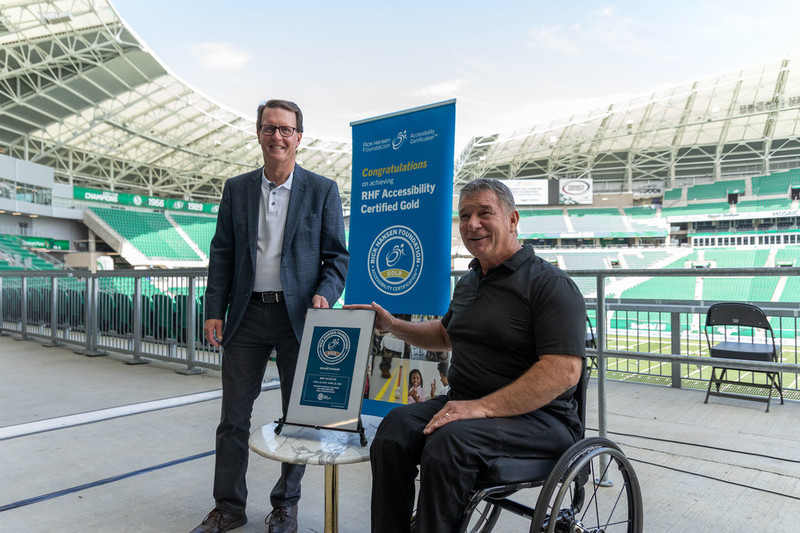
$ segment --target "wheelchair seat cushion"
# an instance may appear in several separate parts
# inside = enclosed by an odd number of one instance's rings
[[[528,459],[509,457],[500,457],[489,462],[488,468],[480,472],[477,481],[477,485],[485,487],[486,486],[534,481],[544,481],[553,469],[558,459]]]

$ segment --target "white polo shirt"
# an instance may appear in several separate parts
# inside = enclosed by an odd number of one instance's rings
[[[259,213],[256,266],[254,288],[254,292],[283,291],[280,276],[280,265],[283,239],[293,178],[293,171],[283,184],[277,187],[267,179],[262,170],[261,194],[261,201]]]

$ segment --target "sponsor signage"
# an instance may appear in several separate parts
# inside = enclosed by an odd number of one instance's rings
[[[525,179],[501,180],[512,192],[517,206],[571,205],[593,205],[593,182],[591,178],[572,178],[570,179]]]
[[[21,245],[31,248],[37,248],[57,250],[69,250],[69,240],[55,239],[43,237],[20,237],[19,240]]]
[[[579,179],[558,179],[558,185],[559,189],[558,196],[560,205],[591,205],[593,201],[593,184],[591,179],[583,178]]]
[[[521,206],[548,205],[550,203],[549,198],[549,180],[543,179],[520,179],[516,180],[500,180],[512,191],[516,205]]]
[[[394,313],[413,314],[443,314],[448,307],[450,295],[450,259],[452,216],[453,164],[455,125],[455,100],[352,123],[353,149],[351,212],[349,234],[350,263],[345,303],[368,303],[374,300]]]
[[[108,204],[170,210],[214,214],[218,212],[219,204],[211,204],[174,199],[167,199],[142,195],[84,188],[80,187],[73,187],[73,199]]]

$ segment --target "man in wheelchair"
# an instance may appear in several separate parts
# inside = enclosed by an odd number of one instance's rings
[[[384,418],[371,447],[372,486],[371,523],[373,533],[409,532],[415,497],[415,477],[421,475],[414,531],[426,533],[442,533],[456,530],[479,473],[497,457],[557,458],[583,435],[574,395],[585,356],[585,306],[583,297],[571,278],[550,263],[536,256],[531,245],[521,246],[517,239],[518,214],[511,191],[498,180],[481,178],[466,185],[459,194],[459,230],[466,247],[474,257],[469,272],[457,283],[448,312],[441,320],[413,323],[397,319],[377,304],[347,307],[376,309],[376,330],[389,332],[412,345],[429,350],[453,350],[448,377],[451,391],[428,401],[395,408]]]

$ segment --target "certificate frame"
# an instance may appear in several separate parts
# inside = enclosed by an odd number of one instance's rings
[[[290,425],[355,432],[360,433],[362,446],[367,444],[360,416],[364,393],[367,367],[372,344],[373,329],[376,315],[374,310],[352,309],[309,309],[305,321],[289,403],[285,415],[276,421],[275,433],[279,435],[285,425]]]

